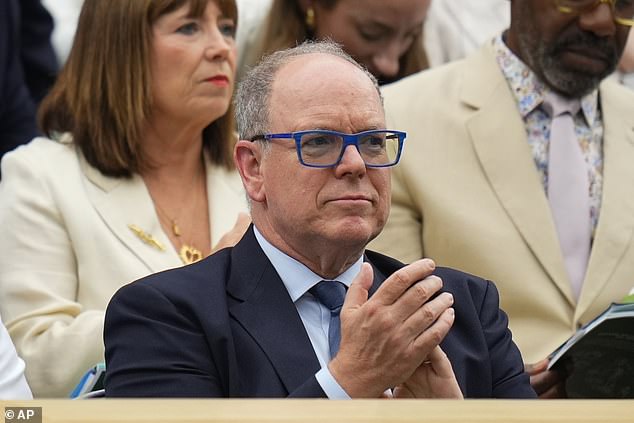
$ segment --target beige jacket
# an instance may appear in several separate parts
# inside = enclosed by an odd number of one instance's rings
[[[2,163],[2,181],[0,188],[0,310],[20,355],[25,360],[27,379],[36,397],[66,397],[86,370],[103,359],[104,348],[102,339],[104,312],[110,298],[119,287],[147,274],[183,265],[162,229],[148,192],[140,176],[136,175],[130,180],[106,177],[86,162],[71,145],[39,138],[3,157]],[[238,213],[246,210],[246,202],[239,175],[207,163],[207,178],[212,246],[227,231],[233,227]],[[163,251],[144,242],[129,229],[130,224],[136,225],[167,248]]]
[[[612,302],[621,299],[634,285],[634,92],[606,80],[599,89],[604,122],[604,179],[602,205],[586,278],[578,302],[572,295],[549,206],[527,140],[526,131],[514,98],[496,62],[491,44],[465,60],[413,76],[384,89],[389,128],[407,131],[403,160],[394,170],[391,216],[383,234],[369,247],[408,262],[423,256],[435,259],[439,265],[455,267],[493,280],[501,293],[501,306],[510,315],[510,328],[527,362],[533,362],[545,357],[573,333],[578,326],[591,320]]]

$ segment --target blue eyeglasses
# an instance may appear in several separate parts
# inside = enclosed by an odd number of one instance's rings
[[[353,134],[347,134],[335,131],[325,130],[307,130],[290,133],[266,134],[254,136],[251,141],[263,140],[268,141],[275,139],[294,139],[297,153],[300,163],[305,166],[319,168],[335,167],[340,163],[345,151],[348,146],[355,146],[367,167],[377,168],[394,166],[399,162],[406,134],[405,132],[388,130],[371,130]]]

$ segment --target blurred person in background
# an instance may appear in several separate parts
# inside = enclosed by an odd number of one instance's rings
[[[424,34],[425,48],[430,66],[433,67],[465,57],[477,49],[489,39],[509,26],[510,16],[508,5],[508,0],[479,0],[475,1],[453,0],[436,0],[432,2],[424,28]]]
[[[51,37],[51,41],[59,64],[62,65],[66,62],[71,49],[76,29],[79,16],[84,0],[41,0],[42,4],[46,7],[53,19],[54,23],[53,31]]]
[[[54,22],[50,14],[40,0],[20,0],[20,54],[25,76],[25,80],[34,101],[38,106],[54,83],[59,69],[58,62],[51,41],[54,26]]]
[[[105,307],[113,293],[121,286],[147,274],[193,262],[237,241],[248,225],[244,193],[231,157],[236,137],[231,103],[235,79],[236,55],[234,36],[238,19],[234,0],[85,0],[71,54],[54,87],[42,104],[39,117],[42,130],[49,138],[37,138],[3,157],[0,195],[0,309],[18,351],[26,363],[26,377],[36,397],[67,396],[86,370],[104,359],[102,331]]]
[[[330,39],[342,45],[345,51],[366,67],[381,83],[388,83],[427,68],[427,61],[422,40],[423,26],[431,0],[397,0],[393,1],[373,0],[273,0],[267,16],[264,21],[252,29],[251,34],[245,35],[242,60],[240,62],[240,74],[252,66],[263,56],[272,52],[294,46],[308,39]]]
[[[52,24],[50,17],[38,0],[7,0],[0,2],[0,158],[7,152],[35,137],[38,133],[35,116],[37,105],[53,83],[57,72],[57,66],[50,42],[50,35]]]

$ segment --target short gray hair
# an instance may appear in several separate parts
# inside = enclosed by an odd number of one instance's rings
[[[235,108],[237,129],[241,140],[249,140],[256,136],[269,132],[270,121],[269,110],[271,91],[275,76],[280,68],[295,58],[304,55],[321,53],[339,57],[349,62],[366,74],[377,90],[382,105],[383,100],[377,80],[367,69],[358,63],[336,43],[330,40],[323,41],[307,41],[295,47],[275,52],[263,58],[255,67],[250,70],[239,84],[235,96]]]

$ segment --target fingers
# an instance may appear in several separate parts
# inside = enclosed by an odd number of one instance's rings
[[[351,308],[357,308],[364,304],[368,300],[369,292],[373,282],[373,271],[372,266],[368,263],[363,263],[360,271],[351,284],[345,297],[342,309],[342,313],[344,313]]]
[[[443,292],[435,298],[425,303],[418,307],[408,316],[404,322],[403,329],[409,331],[413,336],[417,336],[427,329],[446,311],[453,305],[453,295],[447,292]]]
[[[395,398],[451,398],[462,399],[463,395],[461,391],[451,365],[450,361],[439,345],[432,348],[427,356],[427,360],[423,362],[403,384],[396,386],[394,393]]]
[[[453,298],[450,294],[444,293],[432,298],[442,286],[440,278],[431,275],[435,267],[432,260],[420,260],[401,269],[385,280],[372,297],[368,299],[373,282],[373,269],[368,263],[364,264],[348,290],[341,313],[341,342],[339,351],[329,363],[331,374],[351,397],[377,397],[388,387],[397,385],[410,377],[428,355],[445,337],[454,322]],[[439,359],[440,371],[449,371]]]
[[[374,300],[386,305],[392,304],[403,295],[404,292],[417,282],[422,280],[431,275],[435,267],[435,263],[429,259],[422,259],[405,266],[394,273],[384,281],[381,286],[373,296]]]
[[[420,310],[423,305],[430,304],[422,311],[425,312],[431,308],[430,312],[436,310],[433,304],[438,304],[437,299],[430,300],[443,286],[442,280],[438,276],[431,275],[422,280],[415,283],[408,289],[403,294],[398,300],[394,302],[394,318],[404,321],[414,313]],[[425,327],[433,321],[439,315],[442,310],[438,310],[435,314],[435,318],[428,321]],[[441,304],[447,302],[440,300]]]
[[[416,348],[423,348],[425,353],[420,356],[426,356],[429,349],[433,348],[442,341],[453,324],[454,319],[453,296],[449,293],[442,293],[435,298],[429,300],[442,286],[441,278],[431,275],[411,286],[398,298],[388,305],[382,304],[377,299],[380,289],[387,284],[387,279],[370,300],[374,311],[382,310],[379,314],[384,317],[389,316],[388,321],[380,324],[385,329],[390,326],[389,332],[406,340]],[[366,303],[369,308],[368,294],[373,282],[373,270],[369,264],[364,263],[361,272],[356,277],[347,293],[342,312],[346,314],[349,309],[357,309]],[[394,280],[399,284],[413,275],[424,275],[434,270],[434,263],[430,260],[421,260],[415,263],[414,270]],[[391,294],[398,291],[394,289],[391,293],[384,289],[384,300]]]
[[[427,366],[427,364],[431,366],[435,373],[442,377],[449,377],[453,376],[453,370],[450,362],[447,356],[438,344],[431,352],[428,356],[426,362],[422,363]]]
[[[565,379],[561,373],[553,370],[545,370],[538,373],[536,373],[530,376],[530,383],[533,388],[540,397],[559,398],[565,397],[565,392],[564,381]],[[554,395],[560,395],[558,396],[552,396]]]
[[[530,364],[525,364],[525,372],[531,376],[546,371],[549,363],[549,360],[550,359],[546,358],[536,363]]]
[[[561,381],[548,389],[544,392],[539,394],[538,395],[540,399],[558,399],[567,398],[567,395],[564,381]]]
[[[530,377],[530,381],[531,385],[540,398],[543,399],[566,398],[567,396],[565,385],[565,375],[557,370],[547,370],[549,363],[549,359],[547,358],[533,364],[525,364],[525,371]]]
[[[419,351],[429,351],[440,344],[451,328],[455,319],[455,312],[453,308],[447,308],[441,313],[435,321],[420,333],[413,343],[413,348]]]

